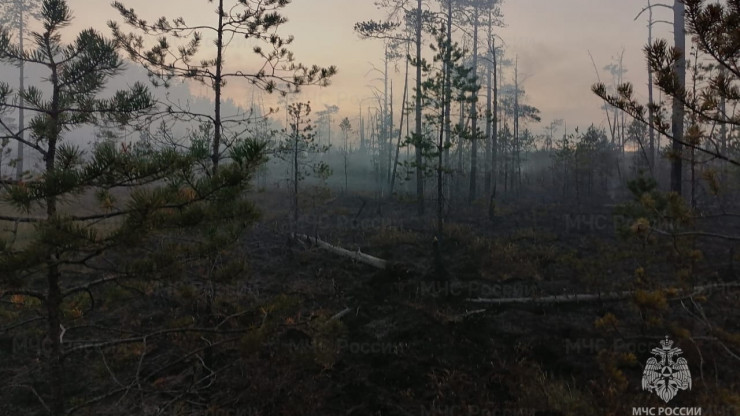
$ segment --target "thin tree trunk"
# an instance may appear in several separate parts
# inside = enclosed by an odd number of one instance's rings
[[[444,166],[449,169],[450,165],[451,130],[451,105],[452,101],[451,80],[452,69],[449,63],[451,60],[451,53],[452,37],[451,33],[452,29],[452,0],[447,0],[447,25],[446,40],[448,47],[446,59],[448,63],[445,67],[445,99],[447,104],[444,107],[444,127],[445,137],[444,160]],[[451,196],[450,185],[451,180],[447,180],[447,190],[446,194],[448,198]]]
[[[680,142],[683,138],[683,129],[684,109],[680,100],[673,98],[672,121],[671,123],[673,139],[672,148],[673,152],[671,170],[671,191],[675,192],[680,195],[682,194],[682,146]],[[685,88],[685,42],[684,19],[685,6],[682,0],[674,0],[674,41],[676,50],[681,54],[675,65],[675,71],[677,75],[680,88]]]
[[[691,147],[690,151],[691,175],[691,205],[692,209],[696,209],[696,155],[695,148]],[[692,96],[697,97],[697,85],[699,52],[697,48],[694,52],[693,59],[692,84]],[[690,116],[691,120],[691,124],[694,125],[698,122],[695,113]]]
[[[728,132],[726,120],[726,99],[723,94],[720,98],[719,106],[720,114],[722,121],[720,124],[720,146],[722,154],[727,154],[727,144]],[[720,75],[724,77],[726,74],[726,69],[722,66],[720,66]]]
[[[626,149],[625,148],[626,144],[625,121],[625,116],[624,112],[620,112],[620,128],[621,132],[620,134],[621,146],[621,150],[622,158],[624,158]],[[624,71],[623,66],[623,62],[624,48],[620,54],[619,63],[619,76],[618,74],[619,85],[623,84],[623,75]]]
[[[382,144],[380,144],[379,156],[381,176],[379,180],[382,185],[385,178],[381,175],[385,175],[387,170],[386,166],[386,161],[390,154],[390,143],[391,143],[389,131],[392,127],[389,127],[388,104],[389,104],[388,93],[388,45],[386,41],[384,52],[384,86],[383,109],[381,128],[382,140]]]
[[[218,11],[218,28],[216,44],[217,50],[216,63],[215,61],[216,71],[214,79],[215,104],[214,125],[214,134],[212,156],[213,174],[216,174],[220,158],[221,132],[222,125],[221,116],[222,75],[223,65],[223,39],[224,23],[223,25],[224,13],[223,0],[219,0]]]
[[[520,142],[519,131],[519,96],[518,73],[518,55],[515,59],[515,90],[514,105],[513,136],[514,141],[512,148],[512,173],[511,178],[512,184],[511,188],[514,188],[515,177],[514,172],[519,167],[519,146]]]
[[[437,231],[438,239],[442,239],[443,229],[443,203],[444,199],[443,190],[443,151],[444,129],[440,129],[438,142],[437,163]],[[445,112],[443,108],[441,113],[440,122],[444,123],[444,116]],[[449,102],[443,101],[443,105],[444,107],[449,106]],[[444,79],[444,83],[448,82]],[[449,60],[446,64],[449,65]]]
[[[493,73],[494,80],[493,103],[492,142],[492,171],[493,193],[495,195],[497,183],[498,171],[498,164],[497,162],[499,150],[498,138],[499,120],[499,107],[498,103],[499,79],[499,69],[497,65],[497,60],[495,44],[495,38],[492,38],[492,46],[493,50],[492,55],[494,72]]]
[[[489,217],[492,221],[495,216],[495,202],[497,187],[498,166],[497,162],[498,146],[498,73],[496,52],[495,43],[495,37],[491,37],[491,52],[493,72],[493,100],[492,123],[491,127],[492,131],[491,144],[492,148],[491,155],[491,172],[492,190],[489,201]]]
[[[446,39],[446,46],[443,65],[442,100],[442,106],[439,117],[440,128],[437,146],[437,233],[438,239],[441,239],[443,234],[443,212],[444,190],[443,186],[444,150],[444,137],[446,133],[449,139],[449,108],[451,104],[451,62],[452,58],[451,51],[452,45],[450,41],[450,34],[448,31]],[[447,28],[451,27],[451,0],[448,0]]]
[[[722,121],[720,124],[720,146],[722,154],[727,154],[728,146],[727,147],[728,137],[728,130],[726,122],[726,99],[724,95],[720,97],[719,108],[721,116]],[[721,171],[720,179],[721,183],[725,183],[727,179],[727,163],[724,161],[720,161]],[[720,67],[720,74],[724,77],[726,74],[726,70],[724,67]]]
[[[391,171],[393,168],[393,173],[395,176],[395,167],[392,168],[393,146],[392,138],[393,134],[393,84],[391,79],[390,90],[390,101],[389,118],[388,129],[387,152],[387,174],[389,185],[395,178],[391,178]],[[392,195],[392,188],[389,194]]]
[[[692,146],[691,151],[691,205],[692,209],[696,209],[696,167],[695,150]]]
[[[416,57],[417,61],[416,72],[416,95],[415,103],[416,121],[415,132],[417,144],[415,148],[416,163],[417,201],[417,209],[420,216],[424,214],[424,193],[423,160],[421,144],[422,140],[422,114],[421,91],[422,78],[421,57],[422,35],[422,0],[417,0],[416,21]]]
[[[462,133],[465,127],[464,114],[465,108],[464,101],[460,101],[459,128],[460,134],[458,138],[457,154],[458,158],[455,182],[457,186],[457,184],[462,185],[461,181],[463,174],[463,157],[464,143],[462,139]]]
[[[18,125],[19,133],[18,133],[21,140],[17,141],[17,151],[16,178],[19,182],[22,179],[24,170],[24,145],[22,141],[25,135],[24,126],[24,100],[21,93],[19,96],[19,111],[18,115],[19,119]],[[20,17],[19,24],[19,47],[22,52],[24,48],[24,26],[23,5],[20,3],[19,8]],[[25,62],[21,60],[19,68],[20,75],[19,82],[19,92],[24,91],[24,70]]]
[[[360,150],[364,150],[365,148],[365,137],[364,124],[362,112],[362,103],[360,103],[359,110],[359,126],[360,146]]]
[[[398,135],[398,139],[396,145],[395,159],[393,165],[392,175],[390,187],[390,194],[392,195],[394,191],[396,176],[397,167],[399,158],[400,148],[401,139],[404,121],[405,113],[407,109],[406,105],[408,88],[408,69],[409,63],[407,58],[406,62],[406,66],[403,96],[399,130]],[[407,45],[407,56],[408,54],[408,43]]]
[[[64,413],[63,367],[60,336],[62,295],[59,281],[60,277],[57,254],[51,251],[47,265],[47,336],[50,344],[48,361],[49,367],[49,380],[51,391],[51,416],[60,416]],[[53,131],[49,135],[45,166],[46,173],[52,175],[55,168],[55,162],[57,147],[57,142],[61,128],[59,117],[60,99],[60,93],[58,73],[58,67],[50,55],[52,73],[51,80],[53,87],[50,118]],[[57,215],[56,195],[46,196],[46,201],[47,220]]]
[[[348,137],[349,131],[345,131],[344,134],[344,165],[345,187],[345,193],[348,193],[348,174],[347,170],[348,148]]]
[[[653,102],[654,102],[653,91],[652,68],[648,64],[648,81],[649,105],[648,109],[649,119],[649,140],[650,156],[649,160],[650,170],[655,178],[655,132],[653,124],[654,117]],[[653,14],[651,0],[648,0],[649,21],[648,28],[648,44],[652,46],[652,34]]]
[[[411,137],[411,127],[410,123],[411,113],[410,109],[411,105],[411,102],[408,96],[407,97],[406,108],[408,113],[406,116],[405,137]],[[406,179],[405,184],[405,189],[408,194],[412,194],[412,181]],[[405,152],[405,159],[407,162],[411,159],[410,152],[410,146],[405,146],[406,151]],[[408,80],[408,75],[406,76],[407,80]]]
[[[474,89],[472,97],[471,114],[471,158],[469,192],[468,201],[471,202],[476,199],[477,181],[477,144],[478,139],[477,120],[477,89]],[[474,11],[473,51],[473,76],[477,85],[478,39],[479,13],[479,6],[475,2]]]
[[[293,130],[294,135],[293,170],[294,168],[293,174],[294,184],[293,194],[294,216],[294,222],[297,224],[299,212],[298,203],[298,163],[298,120],[296,120],[296,125]]]
[[[486,102],[486,128],[485,132],[486,142],[486,146],[485,150],[486,158],[485,187],[485,192],[486,194],[490,193],[492,180],[491,176],[492,162],[491,158],[492,150],[491,123],[492,125],[492,71],[491,54],[489,49],[488,55],[486,83],[487,87]],[[487,33],[488,41],[490,42],[492,35],[491,11],[489,8],[488,23],[488,29]]]

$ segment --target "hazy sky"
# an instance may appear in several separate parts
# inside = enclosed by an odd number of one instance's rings
[[[605,125],[606,119],[600,107],[600,100],[590,92],[590,87],[597,79],[589,54],[590,50],[605,83],[611,81],[610,75],[601,69],[624,51],[624,65],[627,70],[626,80],[634,82],[638,96],[647,97],[644,56],[642,50],[647,40],[646,13],[637,21],[632,20],[646,4],[646,0],[505,0],[501,7],[506,27],[497,29],[497,33],[505,40],[509,58],[518,56],[520,72],[528,103],[541,109],[544,122],[530,127],[538,134],[553,119],[564,118],[569,126],[594,124]],[[342,116],[356,117],[360,101],[372,95],[369,85],[381,87],[381,83],[372,79],[379,75],[371,72],[371,65],[382,66],[382,42],[377,40],[360,40],[352,29],[356,21],[382,17],[383,13],[374,6],[372,0],[295,0],[282,12],[290,21],[282,27],[281,33],[295,35],[293,47],[297,60],[309,64],[336,65],[340,71],[328,88],[307,87],[301,100],[310,99],[317,110],[327,104],[339,105]],[[170,17],[183,16],[188,23],[211,23],[214,19],[215,5],[204,0],[124,0],[127,6],[136,9],[142,17],[152,20],[163,15]],[[91,25],[107,33],[105,21],[116,16],[108,1],[68,0],[76,18],[76,25]],[[227,63],[231,68],[247,68],[254,65],[255,57],[245,42],[234,42],[228,52]],[[227,88],[225,95],[246,106],[252,98],[250,87],[233,81]],[[395,108],[399,110],[403,84],[400,72],[394,84]],[[671,28],[663,23],[655,25],[654,37],[671,37]],[[655,19],[672,20],[671,10],[657,8]],[[269,105],[275,102],[276,97],[264,95],[264,102]],[[510,71],[503,75],[510,81],[513,75]],[[371,100],[364,100],[364,106],[371,105]]]

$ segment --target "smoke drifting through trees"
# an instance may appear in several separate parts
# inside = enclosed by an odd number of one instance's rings
[[[0,60],[8,65],[0,80],[0,373],[0,414],[143,414],[412,414],[476,412],[524,414],[627,414],[656,400],[643,387],[644,363],[667,336],[686,353],[695,389],[677,392],[681,402],[736,414],[737,322],[740,135],[737,23],[740,9],[735,3],[687,0],[660,6],[651,1],[628,17],[648,11],[645,56],[651,86],[626,83],[646,71],[627,64],[627,51],[644,45],[627,44],[606,61],[581,57],[597,82],[588,90],[597,119],[585,126],[551,112],[537,78],[563,63],[564,57],[541,56],[553,66],[534,70],[527,52],[506,41],[507,3],[495,0],[379,0],[376,20],[346,14],[345,28],[368,51],[366,77],[351,80],[367,92],[351,99],[307,99],[315,91],[334,91],[352,57],[332,52],[335,62],[297,63],[310,52],[290,36],[291,1],[198,1],[199,16],[147,19],[151,9],[112,4],[107,35],[72,25],[73,11],[64,0],[43,0],[38,15],[10,8],[0,30]],[[653,36],[652,25],[661,21],[657,6],[673,12],[674,40]],[[18,144],[38,155],[18,158]],[[25,42],[14,33],[31,27]],[[26,80],[11,66],[23,63]],[[571,95],[557,98],[568,108]]]

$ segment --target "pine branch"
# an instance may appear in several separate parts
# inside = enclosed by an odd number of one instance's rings
[[[8,326],[1,328],[0,327],[0,332],[4,333],[12,329],[23,326],[29,323],[41,320],[45,320],[45,318],[40,316],[36,316],[38,317],[31,318],[20,322],[17,322]]]
[[[114,275],[110,276],[107,276],[85,284],[79,286],[73,287],[62,292],[62,298],[65,298],[75,293],[83,291],[89,291],[89,289],[95,286],[120,279],[123,276],[119,275]]]
[[[65,357],[75,353],[91,349],[107,348],[119,345],[144,342],[150,338],[169,334],[196,333],[229,334],[252,332],[254,330],[249,328],[239,329],[231,329],[225,330],[213,328],[208,328],[202,327],[198,328],[190,327],[174,328],[160,330],[142,336],[126,338],[101,342],[94,342],[78,346],[65,351],[61,356]]]
[[[722,154],[717,151],[710,150],[674,137],[668,133],[668,129],[659,125],[655,125],[649,121],[644,116],[644,108],[632,100],[631,97],[616,97],[607,94],[604,84],[597,83],[592,88],[593,92],[609,104],[624,112],[636,120],[649,126],[653,126],[659,133],[674,141],[678,142],[684,146],[712,156],[718,159],[723,160],[735,166],[740,166],[740,161],[731,158]]]

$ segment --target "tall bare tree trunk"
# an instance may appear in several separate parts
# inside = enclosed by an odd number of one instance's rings
[[[649,118],[649,147],[650,149],[649,166],[654,178],[656,174],[655,165],[655,155],[656,151],[655,146],[655,132],[653,124],[654,116],[653,102],[654,102],[653,90],[652,69],[650,65],[648,65],[648,82],[649,104],[648,108]],[[648,26],[648,44],[652,46],[652,34],[653,14],[651,0],[648,0],[649,23]]]
[[[497,165],[498,145],[498,72],[496,52],[495,41],[495,37],[491,37],[491,52],[493,72],[493,101],[492,124],[492,135],[491,140],[492,144],[491,161],[491,172],[492,190],[489,201],[489,218],[493,221],[495,214],[495,200],[497,188],[498,164]]]
[[[442,151],[444,143],[444,129],[440,129],[437,146],[438,150],[437,155],[437,234],[439,239],[442,239],[443,229],[443,207],[444,203],[443,182],[443,153]],[[444,123],[445,111],[445,107],[449,106],[450,102],[447,99],[447,93],[446,91],[442,93],[444,97],[443,102],[443,108],[440,117],[440,122]],[[447,75],[445,72],[444,77],[443,85],[447,85]],[[445,64],[449,67],[450,63],[448,59]]]
[[[672,142],[673,158],[671,168],[671,191],[682,194],[682,149],[683,147],[679,141],[683,139],[683,129],[684,111],[683,104],[677,99],[673,99],[672,124],[673,144]],[[685,73],[686,69],[685,52],[685,33],[684,29],[685,11],[685,6],[682,0],[674,0],[674,41],[676,50],[680,52],[680,58],[676,61],[675,69],[681,90],[685,87]]]
[[[455,188],[462,188],[463,166],[463,155],[464,145],[463,138],[462,134],[458,134],[458,143],[456,151],[457,153],[457,165],[455,181]],[[459,103],[460,107],[459,122],[459,127],[458,131],[462,133],[465,129],[466,125],[464,117],[465,109],[464,101],[461,100]]]
[[[214,134],[212,154],[213,174],[217,172],[220,159],[220,151],[222,127],[221,114],[221,101],[223,77],[222,78],[223,62],[223,49],[224,45],[223,40],[224,22],[223,24],[224,14],[223,0],[219,0],[218,11],[219,16],[218,21],[218,28],[216,44],[217,50],[216,63],[215,61],[216,71],[214,81],[215,103],[214,126]]]
[[[408,77],[408,72],[409,62],[407,58],[406,62],[405,75],[403,96],[399,129],[397,142],[396,145],[395,158],[393,164],[392,174],[390,186],[390,194],[392,195],[394,191],[396,176],[397,167],[399,158],[400,148],[401,139],[404,121],[405,113],[407,110]],[[409,44],[407,42],[407,57],[408,55]]]
[[[393,150],[393,143],[392,139],[393,133],[393,84],[391,79],[390,86],[390,101],[389,114],[388,116],[389,120],[388,124],[387,153],[387,174],[389,185],[393,180],[391,177],[392,164]],[[393,168],[394,174],[395,172],[395,168]],[[389,193],[392,194],[392,191]]]
[[[388,88],[389,84],[388,69],[388,44],[386,41],[384,52],[384,70],[383,74],[384,80],[383,106],[382,123],[381,122],[382,130],[382,143],[379,148],[379,158],[381,175],[378,181],[382,184],[385,178],[382,177],[388,169],[386,167],[386,161],[390,153],[390,143],[391,143],[389,131],[393,128],[389,126],[389,101]]]
[[[298,165],[298,139],[299,141],[298,132],[298,121],[296,121],[296,126],[293,130],[294,137],[293,166],[293,180],[294,178],[293,201],[294,209],[293,216],[294,221],[297,225],[299,209],[298,204],[298,184],[299,180]]]
[[[500,122],[500,110],[498,100],[499,85],[501,81],[500,72],[499,72],[502,67],[498,62],[498,59],[496,55],[495,38],[492,38],[493,58],[493,63],[494,71],[493,75],[494,79],[493,104],[493,111],[494,115],[492,127],[493,133],[492,169],[493,173],[492,179],[493,185],[493,193],[495,194],[496,190],[498,173],[498,155],[499,151],[498,134]]]
[[[486,96],[486,130],[485,128],[486,146],[485,150],[486,158],[485,187],[485,192],[486,194],[490,193],[491,187],[491,175],[492,163],[491,159],[492,149],[492,139],[491,135],[492,113],[492,67],[490,47],[489,46],[488,57],[488,61],[486,67],[487,71],[486,78],[487,91]],[[487,33],[488,41],[490,42],[492,35],[491,11],[489,8],[488,21],[488,28]]]
[[[422,35],[422,0],[418,0],[416,14],[416,57],[417,61],[416,72],[416,88],[415,107],[416,118],[415,133],[417,145],[415,148],[416,168],[417,196],[417,205],[418,215],[424,215],[424,189],[423,160],[421,144],[422,140],[422,113],[421,90],[422,78],[421,57]]]
[[[477,143],[478,139],[477,122],[477,89],[475,89],[472,94],[471,117],[471,155],[470,178],[470,183],[468,201],[471,202],[476,199],[477,177]],[[478,3],[475,3],[474,10],[473,52],[473,75],[477,82],[478,44],[479,9]]]
[[[17,141],[17,154],[16,175],[16,179],[20,181],[22,179],[24,170],[24,145],[22,141],[25,135],[24,126],[24,100],[22,94],[19,97],[19,107],[18,122],[19,136],[21,140]],[[19,7],[20,18],[19,21],[19,47],[22,52],[24,48],[24,25],[23,6],[22,3]],[[21,61],[19,68],[20,75],[19,82],[19,91],[24,91],[24,68],[25,62]]]
[[[327,141],[326,145],[331,146],[331,133],[332,129],[331,112],[327,112]]]
[[[726,120],[726,99],[724,95],[720,96],[719,108],[720,112],[722,121],[720,124],[720,146],[722,154],[727,154],[727,140],[728,132]],[[720,73],[722,77],[726,76],[726,69],[720,65]]]
[[[624,112],[620,112],[620,139],[621,155],[623,159],[625,155],[626,136],[625,131],[625,116]],[[618,84],[621,85],[623,81],[623,76],[624,72],[623,65],[623,61],[624,49],[620,53],[619,61]]]
[[[360,145],[360,149],[362,152],[365,148],[365,133],[364,122],[362,112],[362,104],[360,101],[359,110],[359,131]]]
[[[520,160],[519,156],[520,148],[519,125],[519,96],[518,73],[518,55],[515,59],[515,86],[514,109],[513,132],[514,146],[512,146],[512,156],[514,160],[512,160],[512,171],[511,178],[513,190],[515,178],[520,186],[521,185],[520,168]],[[516,169],[519,173],[519,175],[515,176],[514,172]]]
[[[445,137],[444,160],[444,166],[449,168],[450,164],[451,128],[451,102],[452,104],[451,78],[452,70],[451,65],[445,65],[445,98],[447,103],[444,107],[444,127]],[[451,60],[451,53],[450,48],[452,44],[452,37],[451,33],[452,29],[452,0],[447,0],[447,27],[446,40],[448,47],[448,52],[445,60],[449,63]],[[448,179],[446,182],[448,186],[446,194],[449,199],[451,196],[450,185],[451,181]]]

